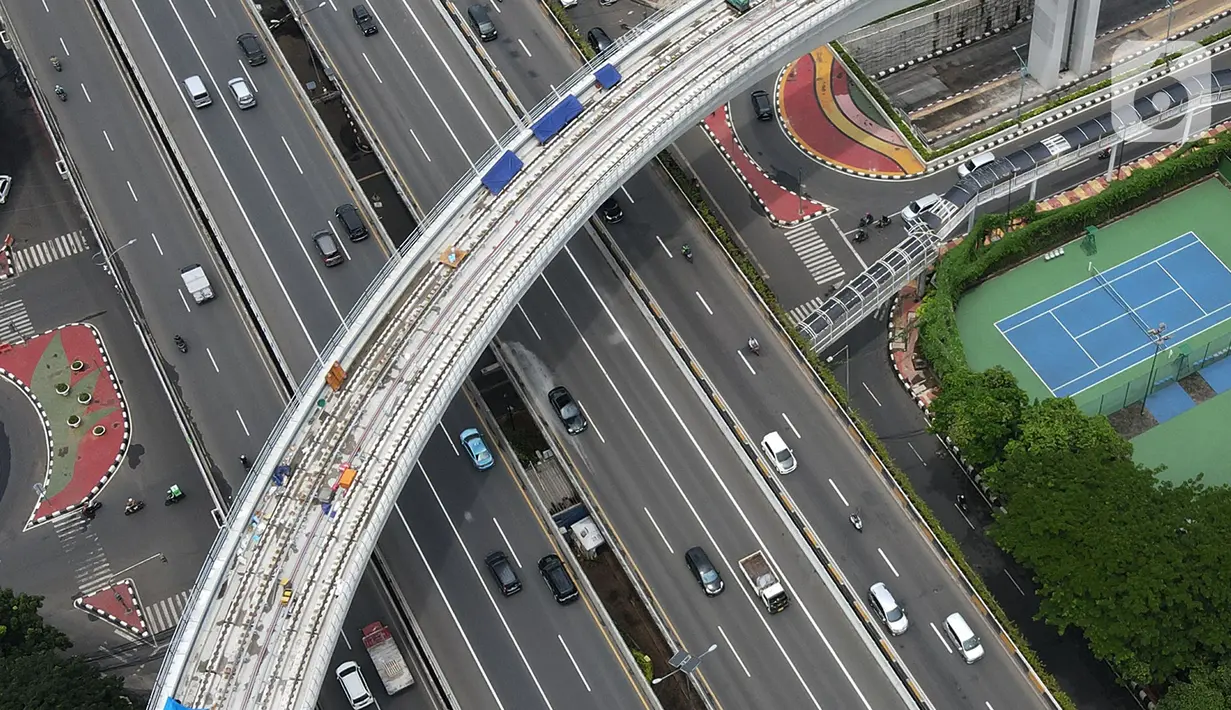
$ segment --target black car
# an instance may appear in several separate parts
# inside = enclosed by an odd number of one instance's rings
[[[550,390],[547,397],[569,434],[575,435],[587,430],[588,424],[580,407],[567,388],[560,386]]]
[[[335,216],[351,241],[356,242],[366,239],[369,235],[369,231],[358,210],[353,204],[348,203],[340,206],[335,210]]]
[[[613,45],[613,42],[606,32],[600,27],[596,27],[589,30],[587,34],[587,40],[594,52],[600,54]]]
[[[541,558],[538,564],[539,570],[557,602],[561,604],[567,604],[579,598],[579,592],[576,585],[559,557],[553,553]]]
[[[467,13],[472,25],[482,41],[490,41],[498,38],[498,32],[496,27],[491,19],[487,9],[484,5],[478,4],[468,6]]]
[[[485,562],[492,574],[502,594],[507,597],[521,591],[522,585],[515,570],[504,552],[500,551],[493,551],[485,558]]]
[[[707,596],[716,596],[724,590],[725,585],[720,575],[708,557],[707,553],[700,547],[693,547],[686,551],[685,556],[686,564],[697,582],[701,585]]]
[[[313,235],[313,242],[324,262],[326,266],[331,267],[345,262],[345,255],[338,246],[331,232],[327,230],[321,230]]]
[[[354,20],[364,36],[370,36],[378,33],[379,29],[374,19],[365,5],[355,5],[352,10]]]
[[[604,221],[612,224],[621,222],[624,217],[620,203],[613,197],[605,201],[600,207],[599,211]]]
[[[250,66],[258,66],[267,62],[267,56],[257,36],[252,33],[245,33],[237,36],[237,43]]]
[[[763,90],[756,90],[751,93],[751,100],[756,117],[762,121],[771,121],[774,117],[774,111],[773,102],[768,93]]]

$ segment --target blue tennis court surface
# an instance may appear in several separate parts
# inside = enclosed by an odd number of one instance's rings
[[[1100,274],[1107,285],[1093,277],[997,322],[996,326],[1055,397],[1072,396],[1153,356],[1155,347],[1145,331],[1165,322],[1169,348],[1231,317],[1231,270],[1191,231]]]

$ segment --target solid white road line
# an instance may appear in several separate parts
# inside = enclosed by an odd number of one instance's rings
[[[674,550],[667,538],[647,507],[642,507],[653,526],[660,536],[668,550],[670,554],[675,555]]]
[[[581,670],[574,657],[561,635],[556,635],[573,665],[578,675],[581,679],[586,688],[587,692],[592,692],[591,688],[581,671]]]
[[[736,659],[747,678],[751,678],[751,674],[747,667],[729,639],[722,627],[718,626],[718,631],[723,638],[726,645]]]
[[[509,551],[518,567],[522,568],[519,558],[497,519],[493,516],[493,522],[497,529],[499,534],[504,542],[506,547]]]
[[[842,502],[844,506],[849,507],[849,502],[841,492],[836,483],[832,478],[828,479],[831,486]]]
[[[895,567],[889,559],[883,549],[878,548],[878,552],[883,560],[895,577],[900,577],[900,575],[897,571]]]

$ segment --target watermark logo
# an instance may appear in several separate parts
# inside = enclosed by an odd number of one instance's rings
[[[1171,70],[1165,77],[1117,94],[1111,100],[1115,132],[1123,142],[1162,145],[1185,142],[1191,136],[1212,125],[1212,109],[1201,100],[1201,93],[1208,90],[1212,68],[1199,43],[1186,40],[1174,40],[1164,43],[1135,41],[1129,40],[1116,47],[1111,64],[1113,73],[1119,75],[1160,71],[1169,66]],[[1164,120],[1155,122],[1161,113],[1169,116]]]

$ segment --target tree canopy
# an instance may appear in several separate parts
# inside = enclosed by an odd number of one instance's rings
[[[121,679],[104,675],[80,657],[65,654],[72,644],[66,635],[43,620],[39,612],[43,597],[19,594],[8,588],[0,588],[0,710],[114,710],[131,705]]]
[[[1168,690],[1166,695],[1159,703],[1158,710],[1231,710],[1231,666],[1223,666],[1213,670],[1199,669],[1193,672],[1188,680],[1173,684]]]
[[[1026,394],[1018,385],[1014,375],[1003,367],[997,366],[983,372],[960,371],[947,378],[940,393],[930,406],[932,417],[932,428],[950,437],[970,464],[982,468],[990,466],[999,460],[1005,447],[1013,438],[1028,402]]]

